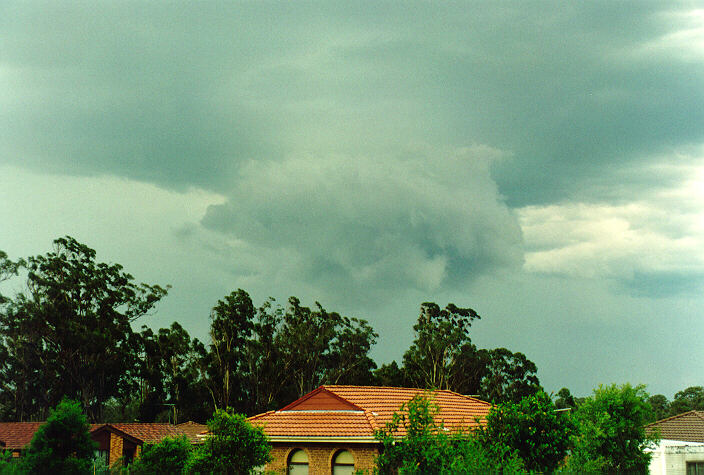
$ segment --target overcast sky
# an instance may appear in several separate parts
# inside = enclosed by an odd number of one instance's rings
[[[177,320],[201,340],[207,338],[209,311],[217,300],[238,287],[249,291],[257,305],[270,295],[284,303],[288,295],[369,321],[381,335],[372,356],[380,363],[400,358],[410,342],[421,301],[474,307],[483,318],[474,324],[472,338],[481,347],[522,351],[538,365],[541,382],[549,392],[566,386],[583,396],[600,383],[646,383],[650,392],[667,395],[704,381],[704,10],[699,2],[258,2],[42,2],[0,1],[0,247],[13,257],[47,253],[54,238],[68,234],[95,249],[102,261],[121,263],[139,281],[174,286],[155,314],[140,322],[158,328]]]

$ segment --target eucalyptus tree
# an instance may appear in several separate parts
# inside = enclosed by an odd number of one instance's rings
[[[13,416],[17,421],[34,417],[45,417],[48,408],[54,406],[66,395],[81,400],[90,420],[97,421],[106,400],[132,390],[135,379],[140,342],[138,335],[132,329],[132,323],[152,311],[158,301],[166,295],[168,287],[139,283],[118,264],[109,264],[96,261],[96,251],[68,236],[54,240],[54,249],[45,255],[32,256],[20,261],[20,269],[26,273],[26,289],[10,297],[0,315],[0,333],[3,339],[8,363],[0,368],[0,383],[4,397],[14,400]]]

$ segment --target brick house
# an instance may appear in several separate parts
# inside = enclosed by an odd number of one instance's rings
[[[198,435],[207,430],[207,426],[191,422],[177,425],[161,423],[117,423],[91,424],[90,432],[93,440],[97,443],[96,456],[104,459],[107,464],[111,465],[120,460],[124,463],[129,463],[140,455],[142,446],[146,443],[155,444],[168,437],[186,436],[192,444],[201,444],[202,440]],[[20,457],[31,441],[36,431],[44,423],[40,422],[0,422],[0,439],[5,441],[5,449],[12,451],[13,457]]]
[[[272,443],[272,460],[263,470],[294,474],[351,474],[358,470],[373,472],[376,457],[379,453],[379,444],[374,435],[376,430],[383,428],[391,419],[394,412],[399,412],[400,407],[418,395],[427,395],[439,409],[437,421],[450,431],[461,429],[472,429],[485,422],[491,404],[472,397],[461,395],[448,390],[429,391],[407,388],[327,385],[320,387],[283,408],[254,416],[248,419],[252,425],[262,427]]]

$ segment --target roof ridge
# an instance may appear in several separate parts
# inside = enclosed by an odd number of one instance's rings
[[[686,415],[693,414],[704,419],[704,415],[704,411],[692,410],[675,415],[666,418],[658,420],[646,425],[646,427],[675,419]],[[699,411],[703,413],[701,416],[699,413]]]
[[[376,433],[376,431],[380,429],[379,425],[376,421],[376,418],[373,411],[367,410],[365,410],[364,413],[367,420],[373,432]]]

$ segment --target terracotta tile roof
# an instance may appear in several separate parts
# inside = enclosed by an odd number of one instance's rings
[[[176,429],[186,435],[191,443],[194,444],[202,443],[203,439],[199,436],[209,431],[207,425],[197,423],[192,421],[187,422],[176,425]]]
[[[31,441],[36,431],[44,422],[0,422],[0,440],[4,441],[6,445],[5,448],[13,450],[22,449],[26,447]]]
[[[655,422],[646,426],[646,431],[650,432],[657,429],[662,439],[677,440],[691,442],[704,442],[704,411],[693,410]]]
[[[263,427],[269,437],[340,437],[373,438],[375,431],[385,426],[391,419],[394,412],[398,412],[401,406],[417,395],[426,395],[440,408],[436,420],[450,430],[465,429],[474,427],[483,422],[491,407],[490,403],[449,391],[426,391],[420,389],[385,387],[347,386],[330,385],[321,387],[278,411],[272,411],[249,418],[251,424]],[[329,409],[330,394],[344,402],[336,409]],[[315,400],[320,400],[322,409],[316,410]]]
[[[189,423],[176,426],[164,423],[112,423],[108,424],[91,424],[90,428],[91,432],[106,426],[110,426],[144,443],[156,443],[167,437],[174,437],[185,435],[193,443],[200,443],[200,439],[196,438],[196,434],[206,430],[207,426],[194,423]],[[0,422],[0,440],[5,441],[5,449],[24,449],[30,442],[39,427],[44,422]]]
[[[188,435],[183,431],[179,430],[176,426],[166,423],[110,423],[111,426],[125,433],[146,443],[155,444],[167,437],[177,437],[181,435]]]

